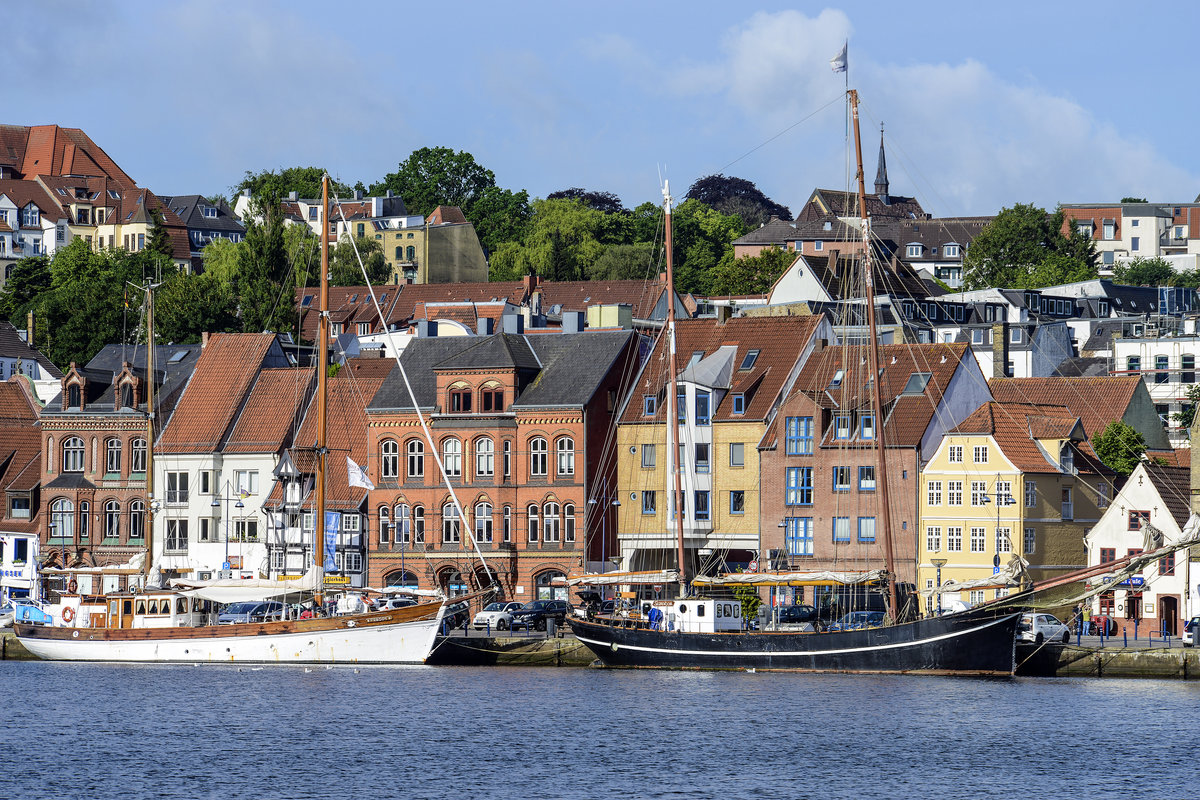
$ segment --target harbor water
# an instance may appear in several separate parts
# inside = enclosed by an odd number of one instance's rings
[[[4,739],[7,758],[0,774],[0,797],[243,798],[607,798],[990,797],[1193,796],[1200,745],[1200,683],[1111,679],[968,679],[883,676],[511,668],[337,668],[190,666],[133,666],[0,661],[0,684],[5,687]]]

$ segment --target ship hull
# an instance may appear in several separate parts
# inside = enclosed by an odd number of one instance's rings
[[[323,619],[195,627],[116,629],[78,628],[17,624],[13,633],[31,654],[46,660],[160,663],[219,663],[422,664],[429,656],[439,629],[442,613],[440,603],[417,607]]]
[[[823,672],[904,673],[1011,676],[1015,667],[1015,634],[1019,613],[975,615],[970,612],[863,630],[816,633],[769,632],[691,633],[667,632],[571,619],[574,634],[591,649],[605,666],[688,669],[751,669]]]

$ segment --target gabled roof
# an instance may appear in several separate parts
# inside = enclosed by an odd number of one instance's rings
[[[88,380],[83,409],[84,414],[111,413],[117,412],[115,379],[123,371],[125,363],[129,363],[131,373],[145,380],[148,357],[147,348],[143,345],[130,345],[114,344],[104,346],[84,367],[75,369]],[[183,345],[157,345],[155,352],[155,406],[161,423],[164,406],[173,402],[173,397],[192,372],[200,356],[201,348],[199,344]],[[43,416],[72,413],[61,411],[61,393],[43,409]],[[145,403],[141,402],[137,410],[145,413]]]
[[[745,414],[734,415],[729,392],[711,411],[714,421],[764,421],[776,403],[798,359],[821,325],[823,317],[814,315],[783,317],[734,317],[722,323],[712,319],[679,320],[676,324],[676,370],[686,374],[693,359],[711,356],[723,348],[732,348],[733,373],[727,377],[731,385],[719,387],[725,390],[736,384],[744,389]],[[654,416],[643,416],[642,396],[663,396],[669,379],[669,364],[665,335],[659,335],[644,367],[621,419],[623,423],[665,423],[666,402],[658,402]],[[750,364],[748,357],[752,351],[759,351]]]
[[[831,247],[826,255],[802,255],[797,258],[801,265],[806,265],[834,301],[862,297],[861,278],[863,272],[862,255],[856,252],[843,253]],[[873,247],[874,257],[873,261],[877,295],[889,295],[922,299],[928,297],[928,291],[920,278],[907,262],[890,256],[877,242]],[[779,284],[796,265],[792,265],[775,283]]]
[[[291,444],[290,435],[298,425],[316,380],[315,371],[305,368],[262,369],[223,449],[227,453],[271,453]]]
[[[1142,465],[1147,475],[1158,492],[1164,504],[1181,530],[1186,525],[1191,513],[1189,503],[1191,488],[1191,472],[1190,467],[1162,466],[1145,461]]]
[[[796,218],[797,222],[807,221],[831,215],[841,217],[860,216],[857,193],[853,192],[818,188],[814,190],[809,199]],[[886,205],[877,195],[867,194],[866,198],[867,212],[873,220],[884,218],[911,219],[925,219],[928,215],[915,198],[889,194]]]
[[[37,409],[26,387],[22,385],[22,377],[0,382],[0,516],[5,516],[8,507],[7,492],[31,492],[41,480],[40,455],[41,451]],[[6,531],[19,532],[32,532],[37,530],[36,517],[31,514],[29,521],[5,519],[3,526]]]
[[[61,378],[63,374],[48,358],[35,348],[29,346],[12,324],[6,321],[0,321],[0,357],[22,359],[35,359],[41,368],[45,370],[47,374],[54,378]]]
[[[327,381],[327,403],[329,410],[326,428],[326,446],[330,451],[326,459],[326,498],[329,509],[350,509],[359,507],[368,492],[364,488],[349,486],[346,459],[347,455],[363,468],[367,466],[370,451],[365,404],[378,392],[384,381],[380,378],[367,378],[342,372]],[[318,407],[317,398],[313,397],[295,439],[295,445],[290,452],[298,468],[305,473],[313,470],[313,447],[316,441]]]
[[[434,365],[434,370],[451,372],[469,370],[538,370],[540,365],[525,336],[501,333],[484,337],[473,337],[466,348]]]
[[[564,311],[585,311],[589,306],[598,305],[626,304],[631,306],[633,317],[637,319],[651,319],[664,293],[664,285],[660,281],[630,280],[562,281],[539,281],[538,288],[542,297],[542,313],[560,313]]]
[[[184,195],[180,196],[160,196],[160,201],[190,229],[203,230],[214,230],[244,233],[246,229],[237,219],[233,211],[223,199],[215,205],[201,195]],[[216,208],[216,216],[205,216],[204,208]]]
[[[579,407],[585,405],[594,397],[606,375],[614,368],[614,364],[637,335],[628,330],[609,330],[568,334],[531,336],[526,339],[543,367],[536,380],[524,388],[513,404],[513,408],[559,407]]]
[[[992,401],[984,404],[959,424],[949,435],[991,435],[1003,453],[1022,472],[1059,472],[1058,466],[1037,442],[1039,437],[1052,440],[1069,439],[1076,442],[1075,468],[1081,473],[1111,474],[1111,470],[1103,466],[1093,454],[1089,445],[1081,439],[1083,432],[1078,419],[1072,412],[1060,406],[1046,406]]]
[[[32,203],[38,208],[41,216],[55,223],[64,218],[62,203],[57,199],[40,184],[32,180],[23,180],[5,179],[0,181],[0,195],[7,196],[19,210]],[[14,227],[20,227],[20,218],[12,221]]]
[[[464,224],[468,222],[460,207],[439,205],[429,214],[426,221],[429,225],[452,224]]]
[[[21,126],[3,125],[0,129],[0,152],[4,158],[0,162],[12,167],[22,178],[31,179],[38,175],[67,175],[106,176],[129,188],[137,185],[82,129],[60,127],[56,125]]]
[[[996,378],[988,382],[994,399],[1001,403],[1023,403],[1064,407],[1080,419],[1089,440],[1113,421],[1123,419],[1141,382],[1139,376],[1097,376],[1093,377],[1062,377]]]
[[[170,421],[160,435],[156,447],[159,452],[173,453],[213,452],[219,449],[246,398],[250,388],[272,349],[280,350],[274,334],[217,333],[211,336],[198,361]]]

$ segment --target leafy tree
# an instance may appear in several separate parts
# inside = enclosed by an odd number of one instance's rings
[[[210,281],[223,284],[233,290],[237,283],[240,258],[239,251],[242,245],[223,238],[214,238],[202,251],[204,270],[201,275]]]
[[[497,275],[518,277],[530,271],[553,280],[578,280],[586,277],[609,243],[606,214],[586,207],[581,200],[562,199],[554,200],[533,200],[533,215],[525,236],[519,246],[501,246],[492,256],[492,272]]]
[[[1171,286],[1179,278],[1179,274],[1175,272],[1170,263],[1160,257],[1147,258],[1141,257],[1135,257],[1131,262],[1114,265],[1114,279],[1122,284],[1144,286]]]
[[[661,205],[647,201],[634,208],[627,220],[629,240],[633,242],[654,242],[663,240],[663,210]]]
[[[1061,208],[1053,214],[1030,204],[1017,204],[1010,208],[1005,208],[973,241],[964,260],[964,284],[967,289],[990,287],[1036,288],[1067,280],[1080,280],[1095,277],[1097,273],[1095,245],[1090,238],[1079,234],[1072,228],[1064,235],[1064,216]]]
[[[579,200],[588,208],[608,214],[622,213],[626,211],[619,197],[612,192],[590,191],[576,187],[549,193],[546,199],[562,199]]]
[[[363,285],[363,277],[355,251],[355,245],[365,268],[371,284],[377,286],[386,283],[392,272],[384,257],[382,242],[365,236],[356,238],[353,243],[348,236],[344,236],[330,252],[330,273],[329,284],[339,286],[348,286]]]
[[[50,288],[51,282],[50,259],[46,256],[32,256],[16,261],[0,293],[0,316],[8,319],[18,327],[23,327],[28,310],[37,297]]]
[[[732,242],[746,232],[746,225],[740,217],[720,213],[697,200],[689,199],[680,205],[672,216],[676,289],[680,291],[709,294],[712,273],[726,255],[732,255]]]
[[[765,294],[784,271],[796,261],[796,253],[778,249],[766,249],[756,256],[748,256],[736,259],[731,256],[720,263],[711,278],[710,289],[712,294],[725,295]]]
[[[743,585],[736,585],[732,587],[732,592],[735,598],[739,600],[742,606],[742,616],[743,620],[750,620],[755,618],[762,603],[761,598],[756,587]]]
[[[474,225],[481,244],[488,253],[494,252],[503,242],[519,242],[526,233],[533,214],[527,191],[521,190],[516,192],[491,185],[482,190],[474,199],[469,209],[464,209],[464,213]]]
[[[172,259],[174,255],[174,247],[162,213],[160,209],[155,208],[150,210],[151,223],[147,245],[146,249],[168,260]]]
[[[255,206],[247,224],[245,238],[238,250],[238,281],[239,309],[243,332],[258,332],[266,330],[289,330],[294,316],[293,291],[287,282],[289,263],[285,247],[283,214],[279,204],[259,197],[254,201]]]
[[[1192,384],[1185,393],[1186,402],[1181,408],[1181,412],[1177,412],[1172,415],[1179,426],[1185,429],[1190,429],[1195,419],[1196,409],[1197,405],[1200,405],[1200,384]]]
[[[1123,197],[1120,202],[1123,204],[1145,203],[1149,202],[1145,198],[1129,197]]]
[[[631,244],[616,244],[607,246],[588,272],[588,278],[592,280],[646,279],[653,277],[658,270],[655,261],[655,246],[650,242],[638,242]]]
[[[321,183],[325,170],[319,167],[288,167],[277,171],[267,170],[255,173],[247,170],[242,180],[237,186],[231,188],[236,196],[249,188],[252,197],[285,198],[291,192],[296,192],[300,198],[312,199],[321,197]],[[344,198],[352,194],[351,188],[345,184],[331,179],[330,192]]]
[[[718,174],[701,177],[689,187],[686,198],[697,200],[724,214],[740,216],[748,229],[753,229],[768,221],[772,216],[790,220],[792,215],[789,209],[765,196],[750,180]]]
[[[427,216],[438,205],[458,206],[467,214],[485,190],[496,185],[494,173],[478,164],[470,153],[443,147],[426,147],[415,151],[399,165],[396,172],[387,174],[381,182],[372,184],[369,191],[373,195],[383,194],[388,189],[403,199],[409,213]]]
[[[155,313],[156,339],[165,342],[191,343],[200,341],[203,332],[241,331],[241,324],[237,317],[237,299],[229,284],[212,278],[208,273],[201,275],[174,273],[156,291]]]
[[[1096,454],[1106,466],[1123,475],[1129,475],[1137,465],[1146,449],[1144,437],[1132,427],[1118,419],[1108,424],[1105,429],[1094,436],[1092,442]]]

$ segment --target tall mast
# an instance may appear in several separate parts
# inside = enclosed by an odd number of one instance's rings
[[[667,400],[668,460],[673,466],[673,510],[676,520],[680,598],[687,596],[687,581],[684,539],[682,478],[678,444],[677,374],[673,278],[673,251],[671,209],[672,205],[668,180],[663,188],[665,220],[666,278],[666,298],[667,306],[666,329],[669,358],[669,384]]]
[[[871,399],[874,418],[874,443],[877,465],[878,502],[888,581],[890,605],[894,619],[898,619],[900,613],[892,539],[886,456],[883,438],[883,430],[879,349],[875,309],[875,293],[870,236],[870,219],[867,211],[864,174],[859,124],[858,94],[856,90],[848,90],[851,107],[856,155],[858,195],[863,243],[866,313],[868,322]]]
[[[316,600],[319,605],[323,603],[324,573],[325,555],[324,551],[326,490],[325,485],[327,402],[326,394],[329,329],[328,305],[329,229],[328,174],[322,177],[322,205],[319,217],[321,249],[320,278],[317,375],[318,381],[318,408],[316,442],[316,521],[315,564],[317,577]]]
[[[153,523],[155,510],[154,485],[154,468],[153,459],[155,435],[154,423],[155,419],[155,378],[154,309],[153,291],[154,286],[148,282],[146,287],[147,301],[147,409],[146,486],[147,498],[145,527],[143,531],[146,543],[146,557],[143,566],[143,586],[147,584],[153,558]]]

